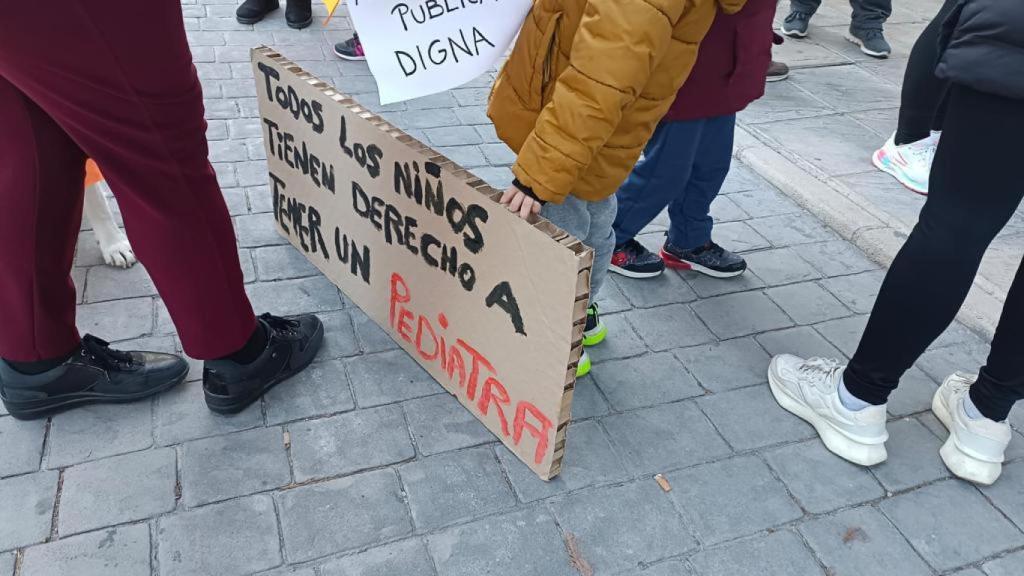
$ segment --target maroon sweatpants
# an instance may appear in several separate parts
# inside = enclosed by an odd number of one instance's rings
[[[0,357],[17,362],[53,358],[73,350],[80,340],[75,324],[75,290],[70,275],[82,211],[85,156],[96,159],[118,200],[133,249],[150,274],[173,319],[187,354],[202,360],[224,356],[240,348],[255,329],[255,317],[244,290],[232,223],[209,161],[201,88],[191,59],[178,0],[64,0],[58,4],[33,0],[3,3],[0,18]]]

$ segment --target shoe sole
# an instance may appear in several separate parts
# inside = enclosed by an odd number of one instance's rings
[[[809,35],[807,31],[791,30],[786,29],[784,25],[780,29],[780,33],[786,36],[794,38],[805,38]]]
[[[165,392],[181,384],[187,377],[189,370],[186,366],[182,373],[160,386],[134,395],[116,396],[92,395],[85,397],[70,398],[50,405],[26,408],[20,407],[18,403],[5,400],[3,402],[9,414],[17,420],[34,420],[50,416],[81,406],[96,404],[126,404],[136,402]]]
[[[602,328],[597,332],[589,336],[585,334],[583,340],[583,345],[587,347],[594,346],[601,343],[606,339],[608,332],[607,326],[602,326]]]
[[[938,390],[933,397],[932,404],[932,410],[934,414],[951,434],[940,449],[940,456],[949,470],[958,477],[973,483],[987,486],[992,484],[1001,476],[1002,464],[983,461],[969,455],[958,447],[952,434],[952,416],[948,408],[942,400]]]
[[[287,27],[294,29],[303,29],[308,27],[312,24],[313,20],[312,16],[305,21],[301,22],[297,22],[287,21]]]
[[[236,21],[241,24],[246,25],[252,25],[262,21],[264,18],[280,8],[278,6],[263,14],[259,16],[251,18],[240,17],[236,15]]]
[[[664,269],[654,272],[638,272],[630,271],[615,265],[609,265],[609,271],[625,277],[637,279],[653,278],[661,275],[664,271]]]
[[[214,402],[211,402],[211,395],[204,390],[204,396],[209,410],[215,413],[227,415],[239,413],[261,398],[267,392],[279,384],[297,375],[307,368],[316,358],[322,345],[324,333],[322,322],[310,342],[310,346],[317,350],[302,364],[288,373],[280,374],[246,396],[238,398],[228,402],[221,401],[222,396],[212,396]]]
[[[678,270],[687,270],[697,272],[715,278],[724,279],[736,277],[743,274],[747,268],[737,271],[731,272],[723,272],[714,270],[698,264],[680,259],[670,254],[662,249],[661,256],[667,267]]]
[[[587,375],[591,372],[592,368],[592,361],[588,359],[584,361],[581,356],[581,360],[577,367],[576,374],[577,378],[581,378]]]
[[[788,79],[790,73],[785,73],[787,74],[771,76],[766,76],[766,82],[776,82]]]
[[[927,188],[917,185],[917,183],[908,178],[899,170],[884,160],[881,156],[882,150],[877,150],[872,156],[872,164],[878,169],[892,176],[902,185],[909,190],[917,194],[924,196],[928,195]]]
[[[822,418],[815,412],[802,403],[791,397],[777,381],[775,374],[776,362],[774,358],[769,365],[768,377],[770,389],[778,404],[784,409],[812,425],[827,449],[836,455],[852,463],[867,467],[873,466],[884,462],[887,458],[887,452],[884,444],[865,444],[852,440],[832,426],[828,421]]]
[[[367,57],[363,56],[352,56],[346,55],[341,53],[334,49],[334,54],[338,57],[344,60],[349,61],[365,61]]]
[[[886,59],[890,56],[891,52],[876,52],[868,49],[861,40],[849,33],[845,34],[846,39],[860,48],[861,52],[869,56],[880,59]]]

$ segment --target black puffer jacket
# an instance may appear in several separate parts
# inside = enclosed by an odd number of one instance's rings
[[[979,91],[1011,98],[1024,100],[1024,0],[961,0],[945,24],[941,42],[943,49],[936,72],[937,76]]]

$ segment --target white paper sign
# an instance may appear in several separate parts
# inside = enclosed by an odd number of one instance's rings
[[[505,53],[518,32],[532,5],[532,0],[348,0],[350,14],[366,53],[368,63],[377,83],[382,105],[442,92],[469,82],[490,69]]]

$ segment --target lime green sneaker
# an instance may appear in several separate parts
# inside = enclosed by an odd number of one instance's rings
[[[601,320],[599,314],[597,304],[592,304],[587,311],[587,318],[585,326],[583,342],[583,346],[594,346],[604,341],[608,333],[608,328]]]
[[[581,356],[577,368],[577,378],[580,378],[590,373],[592,366],[591,360],[588,353],[584,351]]]

